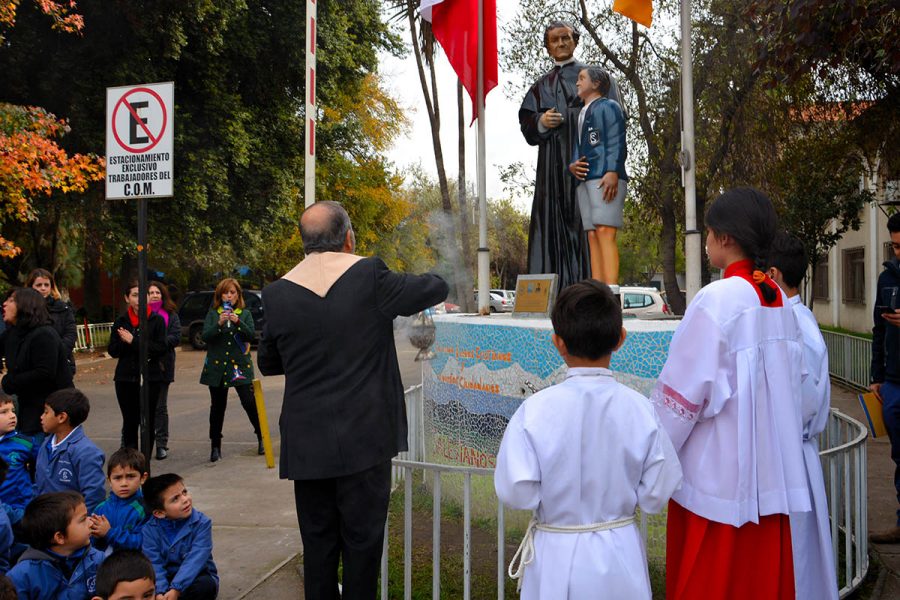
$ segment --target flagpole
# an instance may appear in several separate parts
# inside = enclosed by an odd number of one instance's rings
[[[477,87],[477,110],[478,114],[477,137],[477,169],[479,208],[479,237],[478,260],[478,309],[480,314],[489,314],[490,264],[490,257],[487,239],[486,171],[484,77],[484,0],[478,0]]]
[[[306,64],[305,87],[306,92],[305,111],[306,124],[305,129],[305,144],[304,203],[307,208],[315,203],[315,168],[316,164],[315,149],[316,108],[315,83],[316,59],[316,25],[317,13],[316,0],[306,0]]]
[[[682,108],[682,172],[685,195],[685,226],[686,302],[689,303],[700,290],[700,268],[701,256],[700,251],[701,233],[697,228],[696,201],[696,173],[693,88],[691,42],[691,11],[690,0],[681,0],[681,55],[682,69],[681,86]]]

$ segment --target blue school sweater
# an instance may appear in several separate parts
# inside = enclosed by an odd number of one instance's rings
[[[37,458],[35,480],[35,495],[68,490],[75,490],[83,495],[89,515],[105,498],[105,475],[103,469],[105,458],[103,453],[85,434],[80,424],[70,434],[54,451],[51,446],[52,436],[48,436],[38,453]]]
[[[189,517],[179,521],[154,517],[147,522],[142,530],[143,538],[142,549],[153,565],[156,576],[156,590],[158,594],[164,594],[172,588],[182,592],[191,585],[197,576],[205,571],[218,583],[217,569],[212,557],[212,521],[198,510],[194,509]]]
[[[5,574],[10,570],[11,549],[14,543],[14,538],[12,528],[6,512],[0,509],[0,574]]]
[[[38,550],[31,548],[25,551],[15,566],[9,571],[8,576],[16,588],[19,600],[85,600],[91,598],[95,592],[97,570],[104,557],[103,552],[95,549],[88,545],[67,557],[61,556],[48,550]]]
[[[26,467],[27,462],[34,460],[37,450],[30,437],[14,431],[0,436],[0,456],[10,465],[6,478],[0,487],[0,499],[11,523],[16,523],[21,519],[25,506],[33,499],[34,488]]]
[[[148,519],[148,514],[144,506],[142,492],[139,490],[129,498],[123,499],[111,493],[105,501],[99,504],[93,514],[105,516],[109,520],[111,527],[104,538],[93,538],[93,545],[100,550],[105,550],[110,547],[115,550],[120,549],[127,549],[140,550],[142,545],[142,528]]]

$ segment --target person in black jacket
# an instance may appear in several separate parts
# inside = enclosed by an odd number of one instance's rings
[[[26,279],[25,287],[32,288],[39,292],[46,302],[51,324],[61,339],[69,367],[73,375],[77,372],[73,353],[77,338],[77,330],[74,312],[71,306],[62,300],[52,274],[47,269],[39,268],[33,270]]]
[[[169,425],[167,403],[169,386],[174,381],[176,356],[175,349],[181,345],[181,325],[176,306],[172,300],[166,285],[158,281],[151,281],[148,286],[148,295],[149,305],[152,311],[162,317],[166,324],[166,340],[167,352],[163,362],[164,373],[159,385],[159,393],[155,415],[156,458],[160,461],[168,457]]]
[[[259,370],[266,375],[285,374],[285,390],[280,422],[281,444],[280,477],[294,481],[295,500],[304,551],[304,596],[309,600],[338,598],[338,561],[343,564],[343,598],[374,598],[390,490],[391,458],[408,448],[406,415],[392,324],[396,315],[411,315],[445,300],[449,286],[439,276],[399,274],[390,271],[382,260],[354,255],[354,236],[348,215],[339,203],[326,201],[314,204],[303,213],[300,224],[306,258],[285,276],[262,290],[266,319],[257,359]]]
[[[140,412],[140,396],[141,372],[139,354],[139,343],[142,332],[139,326],[138,310],[139,306],[139,290],[137,282],[131,282],[125,290],[125,300],[128,306],[126,313],[122,315],[114,322],[107,351],[114,358],[118,359],[114,377],[116,395],[123,418],[123,446],[138,449],[138,435],[141,417]],[[147,386],[148,384],[150,449],[152,450],[155,432],[155,412],[158,399],[160,382],[164,379],[164,361],[168,349],[166,343],[166,324],[161,316],[152,312],[148,304],[147,310],[148,364]]]
[[[43,438],[40,418],[44,408],[44,401],[48,395],[57,390],[72,387],[72,374],[68,367],[64,349],[57,333],[51,325],[45,302],[38,292],[30,288],[15,288],[3,304],[3,318],[7,328],[3,336],[7,372],[2,381],[2,389],[8,394],[16,394],[18,402],[18,429],[22,434],[33,437],[38,445]]]
[[[895,464],[894,481],[898,502],[900,504],[900,261],[900,212],[890,217],[887,224],[891,240],[891,246],[895,259],[884,263],[885,269],[878,278],[875,303],[870,388],[882,402],[884,422],[891,445],[891,456]],[[891,529],[870,535],[870,541],[877,543],[900,543],[900,509],[898,509],[896,525]]]

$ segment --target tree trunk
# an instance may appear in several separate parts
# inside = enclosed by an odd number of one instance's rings
[[[474,266],[468,254],[471,248],[470,231],[468,216],[466,178],[466,164],[464,99],[462,82],[458,80],[457,85],[458,135],[458,198],[462,254],[462,262],[463,276],[466,281],[472,280],[472,270]],[[460,302],[461,310],[467,313],[475,311],[474,300],[471,294],[465,293]]]
[[[457,303],[463,304],[471,294],[472,282],[466,275],[464,256],[459,250],[455,219],[453,214],[440,137],[440,116],[437,89],[433,61],[430,61],[431,85],[431,94],[426,79],[421,49],[419,48],[414,6],[410,1],[408,16],[411,38],[421,86],[429,119],[434,153],[442,202],[442,208],[449,231],[449,242],[444,249],[445,258],[449,263],[453,273],[451,288],[456,290]]]
[[[101,285],[100,280],[101,270],[102,236],[88,232],[84,237],[83,280],[82,284],[84,299],[84,307],[88,319],[95,322],[100,320],[102,316]],[[102,211],[104,201],[100,196],[100,192],[96,190],[86,196],[84,206],[87,213],[97,214]],[[86,214],[84,221],[89,222]]]

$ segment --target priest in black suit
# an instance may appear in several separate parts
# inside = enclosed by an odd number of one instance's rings
[[[580,70],[588,65],[578,62],[573,56],[580,34],[574,26],[554,20],[544,30],[544,45],[555,66],[532,85],[523,101],[518,114],[521,132],[528,144],[539,148],[534,195],[528,242],[528,272],[533,274],[554,273],[559,275],[559,290],[591,276],[586,239],[575,194],[576,180],[568,171],[576,140],[578,114],[584,104],[577,94],[576,81]],[[615,80],[611,78],[611,87],[608,97],[621,104]]]
[[[304,548],[304,583],[306,600],[338,598],[338,562],[343,559],[343,598],[375,598],[390,489],[391,458],[408,448],[402,383],[394,344],[393,319],[399,315],[408,316],[445,300],[449,287],[439,276],[401,274],[390,271],[382,260],[353,255],[355,240],[348,213],[336,202],[318,202],[304,212],[299,222],[306,258],[283,277],[262,290],[266,321],[256,362],[264,375],[286,375],[281,421],[280,477],[294,481],[296,509]]]

